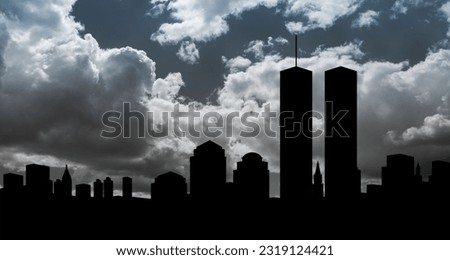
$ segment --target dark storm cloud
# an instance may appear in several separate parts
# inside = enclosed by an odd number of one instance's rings
[[[121,111],[123,102],[131,102],[132,109],[146,113],[147,109],[142,101],[151,92],[155,77],[155,63],[143,52],[129,47],[109,49],[101,49],[94,38],[88,34],[82,38],[77,34],[81,26],[68,16],[72,2],[59,3],[58,8],[46,8],[47,2],[9,2],[7,11],[41,7],[46,11],[26,14],[27,19],[21,19],[21,15],[14,16],[14,20],[3,16],[0,25],[9,31],[10,37],[2,36],[1,43],[6,42],[7,47],[3,49],[6,69],[1,78],[2,86],[0,94],[0,117],[5,124],[0,130],[2,151],[10,152],[2,157],[2,163],[12,170],[17,170],[23,166],[18,166],[16,161],[44,163],[54,165],[56,161],[76,164],[78,180],[88,181],[98,175],[132,175],[153,176],[162,172],[168,168],[175,168],[184,158],[183,148],[178,148],[179,144],[164,143],[148,139],[128,138],[106,139],[99,137],[103,127],[100,121],[103,113],[112,109]],[[34,24],[35,20],[41,20],[41,16],[54,21],[42,24]],[[180,153],[175,153],[173,149],[177,149]]]

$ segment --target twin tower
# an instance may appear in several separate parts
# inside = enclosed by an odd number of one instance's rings
[[[280,184],[280,195],[282,199],[302,200],[311,198],[313,189],[312,178],[313,160],[312,156],[313,144],[313,138],[320,134],[324,135],[325,143],[325,197],[332,199],[341,199],[358,198],[360,193],[361,175],[357,167],[357,72],[340,66],[325,72],[325,102],[324,129],[319,132],[313,133],[312,123],[313,113],[312,105],[313,95],[313,72],[296,66],[280,72]]]

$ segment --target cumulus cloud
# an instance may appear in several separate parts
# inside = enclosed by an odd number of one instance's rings
[[[189,64],[193,64],[197,63],[200,57],[199,51],[197,48],[195,43],[186,41],[184,42],[183,42],[179,49],[177,53],[178,58],[183,61]]]
[[[170,73],[166,78],[162,79],[160,78],[155,81],[150,92],[152,96],[153,97],[166,100],[173,101],[178,95],[178,93],[181,87],[184,86],[184,81],[183,83],[182,77],[180,73]]]
[[[165,23],[160,26],[157,32],[152,34],[151,39],[157,41],[161,44],[172,44],[180,42],[187,39],[194,41],[208,41],[218,37],[226,33],[229,29],[226,19],[231,16],[239,16],[242,12],[256,8],[260,6],[272,7],[276,6],[278,0],[250,0],[213,1],[191,0],[175,0],[169,2],[167,9],[175,22],[169,23]]]
[[[405,71],[400,71],[389,76],[389,81],[391,85],[399,91],[415,97],[421,108],[427,107],[434,108],[434,112],[438,113],[425,115],[421,127],[414,126],[406,127],[406,130],[389,130],[386,135],[388,141],[396,145],[419,145],[423,144],[448,145],[445,140],[450,140],[449,109],[449,101],[450,77],[447,72],[450,68],[448,61],[450,58],[450,51],[442,49],[434,53],[430,53],[424,61],[412,67]],[[437,108],[435,104],[441,104]]]
[[[450,118],[447,116],[439,114],[434,114],[436,115],[426,117],[423,122],[422,126],[418,127],[411,127],[407,129],[399,135],[393,131],[390,131],[386,134],[390,141],[397,145],[402,145],[423,144],[432,143],[436,145],[443,145],[448,146],[450,138]]]
[[[303,33],[307,31],[319,28],[324,29],[328,28],[333,25],[336,20],[340,18],[351,14],[355,12],[363,1],[361,0],[347,0],[336,2],[338,1],[316,0],[287,0],[287,7],[284,14],[288,17],[297,16],[307,20],[307,22],[295,21],[290,21],[286,23],[287,30],[292,33]]]
[[[450,2],[447,2],[447,3],[441,6],[440,11],[446,16],[447,20],[447,21],[449,24],[450,27]],[[450,28],[448,32],[447,31],[447,36],[450,37]]]
[[[0,119],[9,126],[0,129],[2,151],[6,151],[10,156],[0,156],[1,164],[7,166],[10,171],[20,171],[19,164],[32,162],[54,165],[56,160],[62,164],[67,163],[76,169],[73,179],[86,182],[102,176],[119,176],[128,175],[147,182],[156,175],[170,169],[184,172],[183,164],[195,145],[191,141],[181,138],[170,137],[166,139],[139,139],[133,131],[132,138],[103,139],[99,136],[103,127],[101,120],[103,113],[110,110],[122,111],[124,102],[130,102],[133,110],[145,113],[150,107],[162,110],[166,104],[177,102],[178,90],[184,85],[180,73],[172,73],[163,79],[155,79],[156,64],[144,52],[130,47],[106,49],[101,49],[93,36],[89,34],[79,36],[83,27],[69,15],[74,1],[36,1],[3,1],[0,5],[0,26],[1,30],[0,49],[1,64],[4,69],[0,75]],[[136,183],[136,187],[147,187],[149,183],[145,184]],[[149,192],[145,189],[136,192]],[[134,124],[132,129],[138,129]]]
[[[239,71],[244,71],[252,64],[251,60],[248,59],[241,56],[238,56],[234,58],[228,60],[226,57],[222,56],[222,61],[225,65],[226,68],[229,69],[230,73],[235,73]]]
[[[241,55],[223,59],[224,67],[229,70],[224,76],[223,86],[218,92],[217,105],[188,102],[178,93],[184,85],[181,73],[169,73],[166,77],[157,79],[155,75],[156,65],[145,52],[128,47],[103,50],[92,35],[80,36],[83,27],[69,15],[73,1],[45,0],[0,2],[0,66],[0,120],[9,123],[0,127],[1,145],[0,163],[16,170],[21,160],[56,165],[58,161],[76,165],[75,179],[86,183],[100,177],[129,175],[136,179],[137,192],[147,192],[149,179],[169,169],[188,175],[186,167],[193,148],[207,139],[203,134],[199,138],[170,136],[166,138],[137,138],[108,140],[99,137],[102,127],[100,119],[104,112],[113,109],[121,110],[123,102],[130,102],[134,111],[159,113],[171,111],[178,104],[182,112],[194,107],[202,114],[215,111],[223,116],[235,111],[261,113],[268,104],[275,111],[279,110],[279,71],[293,66],[294,58],[281,56],[273,47],[285,43],[283,38],[270,38],[266,41],[253,41]],[[447,137],[448,109],[448,77],[450,54],[448,50],[439,49],[429,53],[423,62],[410,66],[408,62],[363,61],[362,42],[352,42],[336,46],[318,47],[311,55],[299,58],[298,65],[314,71],[314,110],[323,111],[323,71],[339,66],[345,66],[358,71],[359,137],[360,165],[366,178],[375,176],[384,161],[385,150],[381,144],[387,133],[395,132],[390,144],[395,145],[402,141],[404,131],[408,144],[416,146],[415,139],[432,143]],[[253,1],[203,2],[193,1],[153,1],[154,4],[165,4],[175,21],[153,35],[154,39],[162,43],[206,41],[227,32],[226,17],[260,6],[274,6],[277,1]],[[341,6],[328,1],[288,1],[286,16],[303,18],[302,22],[307,29],[329,27],[340,17],[353,13],[359,5],[359,1],[347,1]],[[260,135],[253,138],[234,136],[214,139],[226,148],[229,175],[240,157],[250,151],[259,152],[268,162],[272,173],[279,172],[279,139]],[[323,152],[323,140],[317,138],[314,142],[314,158],[320,160]],[[232,132],[238,132],[246,128],[235,121]],[[202,130],[202,123],[197,121],[194,126]],[[262,126],[263,120],[255,117],[255,122]],[[273,118],[273,130],[277,129],[277,120]],[[185,130],[188,123],[182,119],[181,124]],[[257,58],[252,62],[246,55],[252,55]],[[164,120],[152,119],[163,125]],[[319,128],[322,122],[315,120]]]
[[[295,34],[301,34],[305,32],[310,29],[309,27],[305,27],[303,23],[301,22],[296,22],[290,21],[285,24],[286,28],[290,33]]]
[[[355,12],[362,2],[362,0],[347,0],[336,2],[324,0],[300,0],[250,0],[212,1],[190,0],[177,0],[169,2],[166,7],[164,2],[154,6],[150,13],[159,14],[165,7],[170,14],[173,22],[162,24],[157,31],[151,35],[151,39],[162,44],[175,44],[187,40],[196,42],[203,41],[209,41],[218,37],[228,32],[229,28],[227,21],[228,17],[234,17],[238,16],[244,12],[263,6],[269,8],[273,8],[282,3],[282,12],[287,18],[291,20],[286,23],[286,28],[292,33],[301,33],[318,28],[325,29],[333,25],[336,20]],[[296,21],[297,17],[305,21]]]
[[[391,17],[392,18],[394,19],[398,17],[398,15],[402,14],[406,14],[410,8],[413,8],[430,4],[434,4],[431,1],[429,2],[422,0],[396,0],[396,1],[392,7],[391,9],[393,13]]]
[[[273,39],[273,37],[268,37],[267,43],[261,40],[256,40],[252,41],[248,44],[248,48],[243,52],[248,53],[249,53],[254,55],[256,59],[261,59],[265,57],[268,51],[269,53],[274,50],[272,49],[278,45],[284,45],[288,43],[289,42],[285,39],[281,37],[276,37],[278,38]]]
[[[415,65],[407,70],[389,75],[389,83],[394,87],[400,91],[404,91],[409,92],[417,96],[426,92],[433,93],[433,98],[428,101],[432,104],[440,103],[441,97],[447,93],[449,81],[449,76],[447,72],[450,68],[450,50],[441,49],[436,52],[429,53],[425,60]]]
[[[156,18],[166,11],[168,0],[151,0],[150,3],[152,6],[152,8],[145,14],[153,18]]]
[[[377,18],[379,17],[380,13],[372,10],[369,10],[363,13],[360,13],[358,18],[352,23],[352,27],[357,28],[370,27],[378,24]]]

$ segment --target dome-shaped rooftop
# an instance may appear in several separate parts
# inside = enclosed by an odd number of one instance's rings
[[[252,152],[245,154],[242,158],[242,160],[249,161],[262,161],[262,156],[257,153],[253,152]]]

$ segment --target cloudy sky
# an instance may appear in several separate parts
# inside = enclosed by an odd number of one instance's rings
[[[124,138],[108,139],[100,138],[102,113],[114,109],[121,110],[123,102],[130,102],[133,110],[144,112],[172,111],[176,103],[183,112],[192,106],[202,113],[213,111],[223,115],[235,111],[261,111],[267,103],[277,112],[279,105],[279,71],[294,65],[293,33],[299,35],[299,65],[314,71],[314,109],[323,111],[323,72],[337,66],[346,66],[358,71],[358,163],[363,175],[363,183],[378,183],[386,154],[401,153],[412,154],[428,174],[431,159],[450,159],[450,1],[400,0],[393,1],[370,0],[231,0],[227,1],[195,0],[1,0],[0,6],[0,172],[23,172],[25,163],[40,163],[52,166],[52,178],[61,177],[65,163],[69,164],[75,183],[92,182],[97,178],[112,177],[118,182],[122,176],[133,176],[136,195],[148,196],[149,186],[154,177],[166,171],[174,170],[188,177],[188,159],[196,145],[202,143],[207,138],[179,137],[172,135],[166,138]],[[257,151],[269,162],[272,178],[271,194],[278,195],[279,147],[278,139],[260,135],[254,138],[244,138],[235,135],[215,139],[227,150],[229,179],[236,163],[246,152]],[[323,139],[314,139],[314,159],[323,162]],[[232,129],[237,132],[246,128],[236,123]]]

